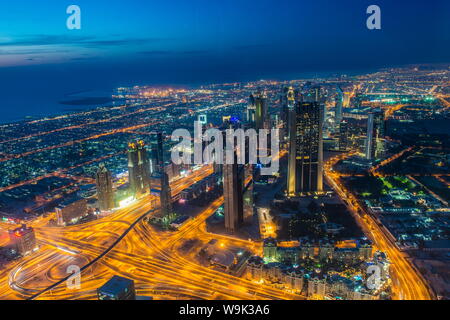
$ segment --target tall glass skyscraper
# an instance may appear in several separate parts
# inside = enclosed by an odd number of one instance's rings
[[[269,126],[268,109],[268,100],[267,95],[263,92],[259,91],[250,95],[249,104],[248,110],[254,110],[254,121],[256,130],[263,129],[269,129],[270,125]]]
[[[143,140],[138,140],[138,141],[129,143],[128,148],[128,158],[129,180],[130,187],[135,197],[139,197],[146,193],[150,191],[150,165],[146,148]]]
[[[109,210],[114,208],[114,198],[112,178],[110,171],[107,169],[103,163],[100,163],[99,168],[96,174],[96,180],[97,192],[98,202],[101,210]]]
[[[154,145],[155,148],[154,153],[156,156],[156,167],[157,173],[160,177],[160,181],[161,187],[160,196],[161,214],[163,217],[171,215],[173,213],[172,202],[172,196],[171,191],[168,174],[166,172],[164,164],[164,159],[163,138],[161,132],[156,132],[156,142]]]
[[[238,164],[237,156],[238,152],[237,147],[233,145],[234,151],[234,159],[233,163],[225,163],[222,167],[223,181],[224,203],[225,227],[227,232],[232,233],[236,232],[243,223],[249,221],[252,217],[254,212],[253,203],[253,165],[246,162],[245,164]],[[246,143],[245,150],[239,150],[239,152],[245,152],[245,158],[248,159],[248,140]],[[230,127],[238,128],[238,125],[230,125]],[[228,139],[224,141],[228,144]]]
[[[343,114],[343,106],[344,96],[342,91],[340,87],[337,87],[337,93],[335,99],[335,122],[337,128],[342,120]]]
[[[365,156],[367,160],[374,160],[382,156],[384,150],[383,143],[383,139],[385,135],[385,123],[384,114],[382,110],[376,110],[369,113],[368,116],[367,127],[366,146],[366,150]]]
[[[290,117],[288,171],[287,191],[289,196],[296,196],[302,194],[321,192],[323,191],[323,149],[322,126],[322,119],[320,105],[318,102],[310,102],[298,101],[295,106],[294,110],[290,112]]]

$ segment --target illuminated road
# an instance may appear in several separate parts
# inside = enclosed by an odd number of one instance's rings
[[[205,243],[213,238],[217,238],[225,246],[239,246],[260,254],[260,244],[224,236],[207,234],[204,221],[224,203],[222,197],[215,201],[176,232],[167,232],[157,231],[142,219],[146,216],[152,215],[158,209],[154,207],[155,199],[151,196],[147,196],[123,208],[104,218],[78,225],[63,228],[35,227],[41,246],[39,252],[22,260],[1,273],[0,277],[1,281],[0,295],[6,299],[20,299],[32,297],[43,299],[96,299],[96,290],[112,275],[117,274],[136,280],[138,295],[150,295],[157,299],[302,299],[301,296],[288,293],[282,290],[259,284],[221,272],[198,264],[192,256],[180,254],[179,247],[184,239],[197,238]],[[189,176],[173,182],[172,187],[174,194],[212,173],[212,166],[204,166]],[[66,286],[67,267],[72,264],[82,265],[81,289],[71,289]]]

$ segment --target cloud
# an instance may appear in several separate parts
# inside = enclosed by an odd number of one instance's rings
[[[56,46],[77,46],[89,48],[97,48],[115,46],[125,46],[149,44],[165,40],[161,38],[130,38],[108,39],[90,36],[45,35],[32,35],[28,36],[22,37],[16,39],[8,40],[0,42],[0,47],[11,46],[17,47],[40,46],[47,46],[51,45]]]
[[[103,37],[72,35],[49,35],[37,34],[35,35],[28,35],[12,38],[0,37],[0,66],[7,66],[27,64],[48,63],[83,60],[78,58],[84,54],[95,55],[110,55],[122,51],[133,50],[137,47],[145,47],[169,39],[155,38],[129,38],[122,36],[107,36]],[[31,59],[38,54],[40,59]]]
[[[191,55],[206,54],[210,52],[206,50],[190,50],[180,51],[160,50],[148,50],[146,51],[141,51],[137,52],[140,54],[149,55],[155,55],[153,56],[160,55]]]

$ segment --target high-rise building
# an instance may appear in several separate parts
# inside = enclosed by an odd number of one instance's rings
[[[342,91],[340,87],[337,87],[337,93],[335,99],[335,118],[336,128],[342,120],[343,115],[342,112],[343,104],[344,100],[344,96]]]
[[[156,132],[156,143],[154,144],[155,150],[154,154],[156,155],[155,164],[156,164],[157,174],[160,178],[160,184],[161,186],[160,195],[161,216],[166,217],[173,213],[172,202],[171,188],[170,187],[169,178],[164,165],[164,159],[163,138],[161,132]]]
[[[136,300],[136,295],[134,281],[126,278],[115,275],[107,282],[101,287],[97,289],[98,300]]]
[[[288,130],[289,126],[288,121],[289,123],[289,112],[294,108],[296,97],[296,93],[292,87],[285,87],[282,94],[280,98],[282,110],[281,111],[281,119],[284,124],[284,128],[285,136],[283,137],[287,138],[289,136],[289,132]]]
[[[96,178],[97,194],[100,210],[109,210],[114,208],[114,198],[112,178],[110,171],[107,169],[103,163],[101,163],[98,170],[96,174]]]
[[[241,165],[241,170],[243,170],[243,201],[243,222],[250,222],[254,214],[254,196],[253,191],[254,193],[253,169],[253,165],[248,164],[244,165]]]
[[[384,113],[380,110],[376,110],[369,113],[368,116],[367,126],[366,145],[366,153],[365,155],[366,159],[371,161],[381,157],[384,150],[383,143],[383,139],[385,135],[385,124]]]
[[[13,249],[20,255],[24,256],[32,252],[37,249],[37,245],[34,230],[32,227],[27,227],[25,224],[20,227],[9,231],[10,245],[12,249]]]
[[[297,142],[296,144],[297,138],[296,139],[297,132],[296,120],[296,115],[295,100],[293,104],[289,105],[288,112],[288,127],[287,125],[288,133],[288,166],[287,189],[287,193],[292,196],[297,194],[297,182],[296,184],[297,168],[296,156]]]
[[[240,177],[237,163],[231,164],[223,164],[223,181],[224,203],[225,227],[226,231],[232,233],[236,231],[240,226],[243,222],[242,190],[241,187],[242,180]]]
[[[348,123],[346,120],[342,120],[339,125],[339,126],[338,147],[339,151],[347,151],[349,147],[349,130]]]
[[[322,125],[322,129],[325,122],[326,111],[325,100],[322,88],[318,85],[313,85],[309,83],[307,83],[304,87],[305,94],[302,95],[298,101],[309,102],[314,102],[318,103],[319,106],[320,118]]]
[[[288,169],[288,180],[287,191],[290,196],[295,196],[303,193],[322,192],[323,188],[323,150],[322,123],[320,106],[318,102],[308,102],[300,101],[296,103],[295,109],[290,114],[289,146]]]
[[[237,150],[235,147],[234,152],[234,160],[232,164],[226,163],[222,165],[224,201],[225,228],[227,232],[234,233],[245,222],[249,221],[253,216],[254,211],[253,202],[253,165],[248,163],[244,164],[237,164]],[[246,142],[245,158],[248,159],[248,145]]]
[[[374,141],[374,114],[369,112],[367,122],[367,126],[366,145],[365,156],[367,160],[373,160],[375,155],[375,149],[373,145]]]
[[[250,111],[254,109],[254,121],[256,130],[263,129],[269,129],[270,125],[269,126],[268,109],[268,100],[267,95],[263,92],[259,91],[250,95],[249,107]]]
[[[164,165],[163,154],[163,143],[162,134],[160,133],[156,133],[156,139],[154,139],[151,143],[151,154],[152,170],[152,174],[155,173],[161,173],[163,170]]]
[[[128,148],[128,158],[129,180],[130,187],[135,197],[138,197],[150,191],[150,163],[148,157],[146,148],[143,140],[138,140],[138,141],[129,143]]]
[[[256,107],[254,99],[252,95],[250,95],[249,102],[247,106],[246,113],[246,121],[250,124],[254,125],[255,124],[256,116]]]

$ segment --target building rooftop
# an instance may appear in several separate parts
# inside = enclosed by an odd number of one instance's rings
[[[123,292],[127,292],[129,289],[134,283],[134,281],[130,279],[125,278],[115,275],[107,282],[101,287],[98,289],[101,293],[109,295],[116,296]]]

